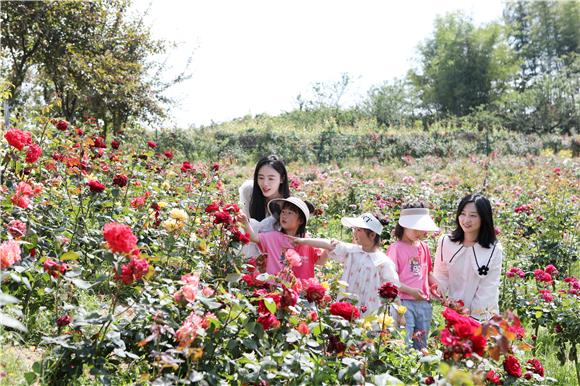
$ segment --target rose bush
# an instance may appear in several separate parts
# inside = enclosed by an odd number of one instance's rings
[[[317,279],[302,281],[293,277],[290,265],[277,278],[263,273],[263,258],[247,261],[240,256],[240,248],[250,240],[238,223],[237,188],[243,177],[251,175],[251,165],[241,169],[227,160],[200,162],[184,160],[181,151],[128,131],[107,142],[92,119],[82,125],[56,120],[40,129],[9,131],[3,136],[9,145],[2,147],[0,170],[2,225],[0,249],[3,335],[0,343],[43,348],[43,356],[26,375],[27,383],[89,383],[328,384],[468,382],[547,384],[557,369],[546,366],[545,353],[535,349],[533,336],[544,334],[556,339],[559,357],[568,370],[575,359],[579,332],[577,263],[578,239],[578,160],[549,157],[536,159],[475,156],[457,161],[434,157],[422,162],[406,155],[397,167],[369,165],[289,167],[300,172],[292,176],[293,188],[303,197],[317,200],[315,214],[307,225],[310,234],[347,240],[352,236],[339,224],[339,217],[366,211],[378,212],[390,222],[382,236],[387,241],[403,202],[422,199],[432,207],[435,219],[447,231],[451,228],[456,201],[463,193],[485,187],[493,199],[499,235],[506,252],[500,308],[514,310],[480,325],[461,313],[462,306],[435,313],[436,324],[426,353],[409,352],[387,309],[397,294],[397,288],[385,282],[379,294],[386,303],[378,312],[362,316],[356,300],[344,292],[344,284],[339,281],[341,267],[331,261],[317,271]],[[289,264],[298,264],[298,258],[288,251]],[[426,240],[432,249],[437,235]]]

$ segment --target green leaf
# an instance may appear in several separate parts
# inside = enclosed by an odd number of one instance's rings
[[[293,329],[286,334],[286,342],[291,343],[293,343],[299,341],[301,338],[301,334],[297,331]]]
[[[19,301],[16,297],[2,293],[0,293],[0,306],[3,306],[7,304],[11,304],[18,303]]]
[[[320,346],[318,342],[314,340],[308,340],[306,343],[307,345],[311,347],[316,348]]]
[[[313,327],[311,323],[311,331],[313,335],[314,336],[318,336],[323,330],[320,324],[321,323],[313,323],[314,325]]]
[[[76,286],[81,289],[87,289],[91,287],[92,285],[89,283],[81,279],[71,278],[65,278],[70,281]]]
[[[272,299],[267,297],[263,299],[264,303],[264,304],[269,311],[273,314],[275,314],[277,309],[275,301]]]
[[[74,260],[78,260],[80,256],[79,252],[69,251],[61,255],[60,259],[61,261]]]
[[[37,378],[37,374],[34,372],[26,372],[24,375],[24,377],[28,385],[32,385],[36,380]]]
[[[27,328],[19,321],[5,314],[1,313],[0,314],[0,325],[18,330],[23,332],[27,332]]]
[[[230,283],[236,283],[240,281],[243,275],[235,273],[231,273],[226,276],[226,281]]]

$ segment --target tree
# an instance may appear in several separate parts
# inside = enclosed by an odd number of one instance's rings
[[[380,126],[409,127],[413,125],[415,120],[419,117],[419,109],[420,101],[413,86],[406,80],[395,79],[392,83],[386,82],[382,85],[373,87],[369,90],[367,99],[363,103],[365,112],[375,119]]]
[[[434,35],[419,47],[420,60],[419,69],[410,71],[409,76],[420,92],[424,106],[440,114],[462,116],[467,115],[477,107],[488,104],[499,97],[505,89],[516,68],[510,49],[502,38],[502,30],[498,24],[492,24],[477,29],[469,19],[458,12],[436,19]]]
[[[577,130],[580,122],[580,108],[578,98],[580,91],[579,73],[580,69],[579,43],[580,37],[580,3],[573,1],[517,1],[505,3],[504,16],[510,44],[521,63],[515,90],[508,93],[498,101],[496,108],[507,127],[520,131],[546,133],[556,131],[562,133],[570,133]]]
[[[577,132],[580,126],[580,107],[578,97],[580,93],[580,79],[577,75],[580,71],[580,56],[576,55],[576,61],[565,66],[562,65],[559,71],[535,76],[533,83],[523,90],[516,88],[508,92],[494,104],[493,108],[506,127],[514,130],[529,133],[549,133],[556,132],[561,134]]]
[[[521,60],[520,77],[518,84],[518,89],[523,90],[531,85],[537,76],[557,72],[564,66],[570,66],[575,60],[574,56],[578,54],[580,34],[580,3],[573,1],[525,1],[519,0],[514,2],[507,2],[503,14],[507,29],[509,41],[515,52]]]
[[[187,78],[182,74],[169,82],[162,82],[160,76],[164,65],[153,62],[151,58],[161,56],[167,49],[166,43],[152,39],[149,28],[139,19],[129,19],[127,15],[130,0],[97,0],[89,2],[70,1],[52,2],[2,2],[2,35],[6,37],[3,47],[9,70],[9,79],[14,86],[15,94],[11,101],[14,105],[23,102],[16,98],[27,73],[36,77],[31,82],[41,86],[46,103],[57,97],[60,101],[60,114],[72,122],[86,115],[97,118],[103,125],[105,135],[109,127],[119,130],[131,119],[150,120],[163,115],[168,101],[162,94],[171,85]]]

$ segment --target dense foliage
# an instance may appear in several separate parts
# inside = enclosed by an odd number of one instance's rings
[[[385,311],[391,297],[385,286],[385,306],[378,313],[360,319],[355,300],[341,297],[340,266],[330,262],[318,272],[317,280],[300,282],[287,272],[275,278],[260,273],[261,261],[245,261],[238,252],[247,238],[237,224],[237,187],[252,171],[236,163],[177,159],[173,149],[129,132],[105,141],[92,121],[79,126],[60,120],[47,121],[32,131],[13,129],[5,132],[0,175],[2,226],[0,237],[2,346],[39,353],[36,363],[20,363],[5,381],[48,384],[127,383],[269,384],[429,384],[435,382],[490,384],[547,384],[556,377],[566,384],[574,381],[571,361],[577,363],[578,310],[578,160],[565,151],[559,156],[517,157],[497,155],[453,158],[429,156],[419,161],[410,155],[388,166],[376,162],[348,166],[289,164],[293,192],[314,202],[318,210],[309,227],[311,234],[349,239],[339,224],[340,216],[375,211],[391,221],[383,237],[387,240],[403,201],[421,199],[433,208],[437,222],[449,230],[457,199],[467,192],[484,189],[494,204],[500,236],[506,250],[501,309],[510,311],[481,326],[462,315],[458,303],[436,308],[436,322],[426,353],[411,352],[404,346],[402,333]],[[557,341],[563,374],[550,355],[549,340]],[[9,362],[11,349],[3,350],[1,363]]]

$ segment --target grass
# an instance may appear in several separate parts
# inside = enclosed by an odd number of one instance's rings
[[[2,347],[0,353],[0,386],[7,386],[27,384],[24,377],[24,373],[31,371],[34,363],[42,358],[43,353],[42,349],[31,347],[20,346],[16,347],[8,344],[2,343]]]

